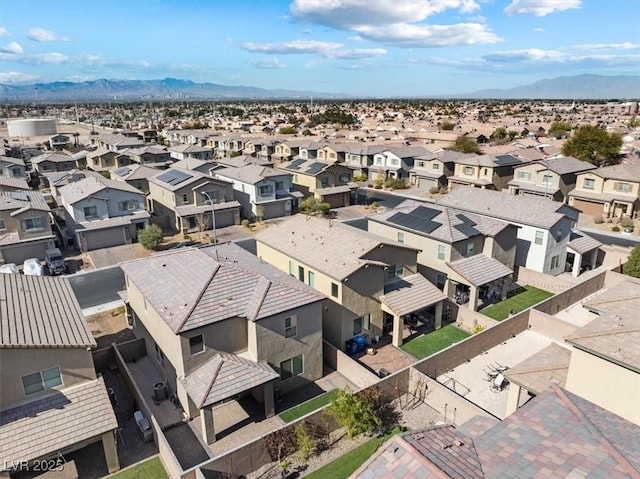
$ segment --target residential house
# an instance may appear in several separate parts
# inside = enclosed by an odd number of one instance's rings
[[[169,152],[165,147],[157,145],[150,145],[136,148],[128,148],[121,153],[131,159],[131,164],[140,164],[155,168],[162,169],[169,167],[174,161]]]
[[[149,194],[149,187],[148,178],[158,173],[158,169],[141,164],[131,164],[133,165],[123,166],[119,168],[114,168],[110,170],[110,178],[115,181],[122,181],[137,189],[145,194]]]
[[[54,467],[46,466],[73,451],[96,442],[102,442],[107,468],[111,474],[120,468],[114,434],[118,424],[102,378],[96,375],[91,351],[96,345],[67,278],[57,277],[0,274],[0,287],[4,313],[2,317],[3,327],[0,331],[0,458],[0,477],[8,477],[15,472],[35,469],[52,474]]]
[[[188,158],[193,158],[206,161],[213,159],[213,149],[205,146],[182,144],[184,145],[179,145],[168,148],[171,158],[178,160],[182,160]]]
[[[74,237],[75,243],[81,251],[85,251],[133,243],[137,238],[138,231],[148,225],[150,215],[145,209],[145,197],[144,193],[125,182],[109,180],[103,177],[91,176],[70,183],[58,189],[60,197],[60,204],[64,209],[66,224],[69,234]]]
[[[346,342],[361,334],[366,334],[371,339],[392,333],[393,345],[398,346],[402,344],[403,319],[407,315],[420,311],[433,320],[436,327],[441,326],[443,301],[447,297],[417,271],[417,249],[334,221],[298,214],[271,226],[256,235],[257,256],[315,289],[329,298],[323,310],[323,337],[335,346],[343,350],[347,348]]]
[[[256,165],[248,165],[238,168],[220,168],[212,172],[212,176],[233,183],[234,197],[242,206],[242,217],[249,218],[268,219],[290,215],[297,212],[302,194],[293,190],[292,175],[273,168]]]
[[[351,184],[351,170],[342,164],[319,161],[312,159],[297,158],[291,161],[277,165],[277,169],[292,175],[294,187],[305,197],[312,195],[322,202],[326,202],[333,208],[351,205],[351,192],[357,188],[356,184]]]
[[[92,146],[99,149],[106,149],[114,151],[123,151],[127,149],[145,147],[144,142],[135,136],[127,136],[119,134],[106,134],[102,135],[94,135],[89,138]]]
[[[509,222],[518,227],[515,266],[524,267],[546,274],[557,275],[565,271],[568,245],[571,239],[571,233],[577,222],[579,213],[575,208],[548,199],[531,196],[516,195],[479,188],[459,187],[438,200],[439,205],[446,206]]]
[[[204,174],[211,175],[211,171],[217,168],[219,165],[216,161],[208,160],[202,160],[194,158],[185,158],[185,159],[177,161],[171,166],[173,168],[199,172]]]
[[[469,309],[476,310],[481,303],[486,304],[499,299],[504,299],[511,286],[516,254],[517,227],[505,221],[482,216],[436,204],[429,204],[408,200],[396,208],[368,217],[367,229],[372,233],[419,249],[417,270],[459,304],[468,304]]]
[[[590,163],[579,160],[573,157],[559,157],[551,159],[532,162],[514,168],[514,179],[509,182],[509,191],[513,194],[543,196],[564,203],[569,192],[575,188],[577,175],[597,168]]]
[[[640,206],[640,165],[619,164],[612,166],[599,168],[578,174],[575,188],[568,193],[568,204],[588,215],[601,216],[605,218],[626,216],[634,218]]]
[[[480,188],[501,191],[507,188],[508,184],[513,178],[515,166],[520,166],[528,162],[527,160],[508,154],[502,155],[480,155],[459,157],[454,160],[455,166],[454,175],[449,178],[449,189],[452,190],[458,186],[467,185]]]
[[[381,178],[384,179],[388,178],[405,179],[409,179],[409,172],[414,166],[416,156],[421,156],[431,153],[427,149],[421,146],[403,146],[401,147],[392,147],[374,155],[373,164],[369,171],[369,179],[373,180]]]
[[[12,178],[16,178],[26,180],[27,178],[26,170],[24,160],[17,158],[8,157],[4,156],[0,156],[0,176],[5,177]]]
[[[420,155],[415,157],[413,168],[409,170],[409,183],[420,189],[428,191],[435,189],[439,190],[448,188],[448,178],[454,174],[455,164],[455,159],[473,155],[447,150],[440,150],[436,152],[430,152],[424,155]]]
[[[322,348],[322,304],[324,297],[310,288],[263,262],[237,245],[229,243],[213,247],[193,248],[157,254],[147,258],[121,263],[126,279],[127,307],[133,318],[133,330],[137,337],[144,338],[147,352],[167,380],[167,387],[175,394],[189,418],[200,417],[204,439],[208,443],[213,443],[216,433],[212,411],[216,405],[250,395],[264,406],[266,417],[274,415],[274,390],[286,392],[307,384],[321,377],[323,369]]]
[[[129,156],[122,154],[122,152],[101,147],[87,154],[87,165],[88,169],[98,172],[107,171],[113,168],[117,168],[131,164],[133,163]]]
[[[61,150],[65,148],[70,145],[71,141],[70,135],[61,134],[57,134],[49,138],[49,145],[52,150]]]
[[[244,155],[238,156],[221,158],[216,161],[217,164],[223,167],[232,167],[237,168],[242,167],[247,165],[272,166],[272,163],[260,157],[256,157]]]
[[[375,154],[381,153],[393,146],[394,145],[386,145],[378,144],[374,145],[352,144],[340,145],[343,150],[344,156],[344,165],[353,170],[353,176],[364,175],[369,176],[369,171],[373,164]],[[335,148],[339,148],[337,144]]]
[[[31,158],[31,164],[34,170],[40,174],[55,172],[66,171],[83,166],[80,161],[72,156],[56,152],[54,153],[45,153]]]
[[[0,262],[22,264],[25,259],[36,257],[43,260],[47,249],[54,247],[54,235],[51,228],[50,209],[43,195],[37,191],[0,191]]]
[[[27,191],[31,189],[31,188],[25,179],[16,177],[0,175],[0,191]]]
[[[85,170],[71,169],[73,170],[51,173],[44,174],[42,178],[42,184],[44,187],[49,189],[51,195],[56,203],[60,205],[59,192],[59,188],[88,177],[104,178],[100,173],[89,170]]]
[[[287,140],[276,142],[274,152],[271,156],[271,161],[276,165],[293,160],[299,154],[302,147],[306,147],[312,143],[312,139],[298,139],[296,140]]]
[[[234,199],[232,183],[195,171],[191,171],[174,168],[170,168],[149,178],[149,201],[151,210],[156,217],[166,217],[169,227],[186,234],[190,232],[200,232],[212,226],[218,228],[240,223],[240,203]],[[212,209],[213,213],[214,226],[212,220]]]
[[[270,157],[275,151],[275,147],[278,141],[270,138],[252,138],[245,141],[243,150],[242,151],[243,155],[253,156],[261,159],[262,161],[271,163]]]

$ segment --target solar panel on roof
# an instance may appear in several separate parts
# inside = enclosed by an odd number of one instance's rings
[[[26,192],[18,191],[12,191],[14,192],[10,192],[10,197],[16,200],[25,201],[29,201],[29,197],[27,193]]]
[[[165,172],[157,177],[157,179],[173,186],[177,185],[191,178],[192,176],[177,170],[170,169]]]
[[[406,214],[399,211],[387,219],[388,222],[427,234],[432,232],[442,225],[441,224],[431,220],[430,218],[425,218],[411,214]]]
[[[504,166],[505,165],[521,163],[522,161],[514,156],[510,155],[497,155],[495,158],[495,163],[500,166]]]
[[[461,214],[457,214],[456,218],[461,221],[461,224],[454,225],[454,228],[459,231],[463,234],[468,237],[473,237],[479,233],[475,226],[477,224],[467,217]]]
[[[314,162],[307,168],[306,173],[313,174],[315,174],[321,171],[328,165],[324,164],[326,163]]]
[[[127,167],[122,167],[115,170],[114,169],[114,174],[120,177],[122,177],[128,175],[131,171],[131,169]]]
[[[298,167],[307,160],[304,159],[298,159],[291,161],[292,162],[288,165],[291,167]]]

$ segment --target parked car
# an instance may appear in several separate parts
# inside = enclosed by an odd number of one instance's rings
[[[66,262],[59,248],[53,248],[45,251],[45,261],[49,274],[52,275],[62,274],[66,272],[67,266]]]
[[[29,258],[24,261],[23,266],[23,272],[25,275],[42,276],[44,275],[44,268],[41,262],[38,258]]]
[[[14,263],[6,263],[8,264],[1,265],[0,268],[0,273],[9,274],[18,274],[19,272],[17,265]]]

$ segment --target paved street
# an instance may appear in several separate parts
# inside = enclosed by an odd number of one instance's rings
[[[111,267],[74,274],[67,277],[82,309],[90,308],[107,303],[111,303],[120,300],[117,292],[125,289],[125,282],[123,270],[118,266]]]

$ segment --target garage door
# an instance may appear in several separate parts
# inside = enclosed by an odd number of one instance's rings
[[[224,211],[215,211],[216,229],[232,225],[234,224],[234,217],[233,210],[228,210]]]
[[[116,246],[125,244],[125,236],[122,225],[118,227],[90,232],[86,231],[84,232],[87,250],[92,250]]]
[[[603,204],[578,199],[574,199],[573,206],[574,207],[582,212],[582,213],[595,216],[599,216],[603,215]]]
[[[38,258],[43,260],[45,251],[50,247],[52,247],[52,239],[50,244],[48,241],[43,241],[31,243],[26,243],[10,247],[6,247],[2,248],[2,255],[5,263],[14,263],[21,266],[25,259],[32,258]]]
[[[434,179],[424,178],[419,178],[418,185],[419,188],[427,191],[436,186],[436,182]]]

